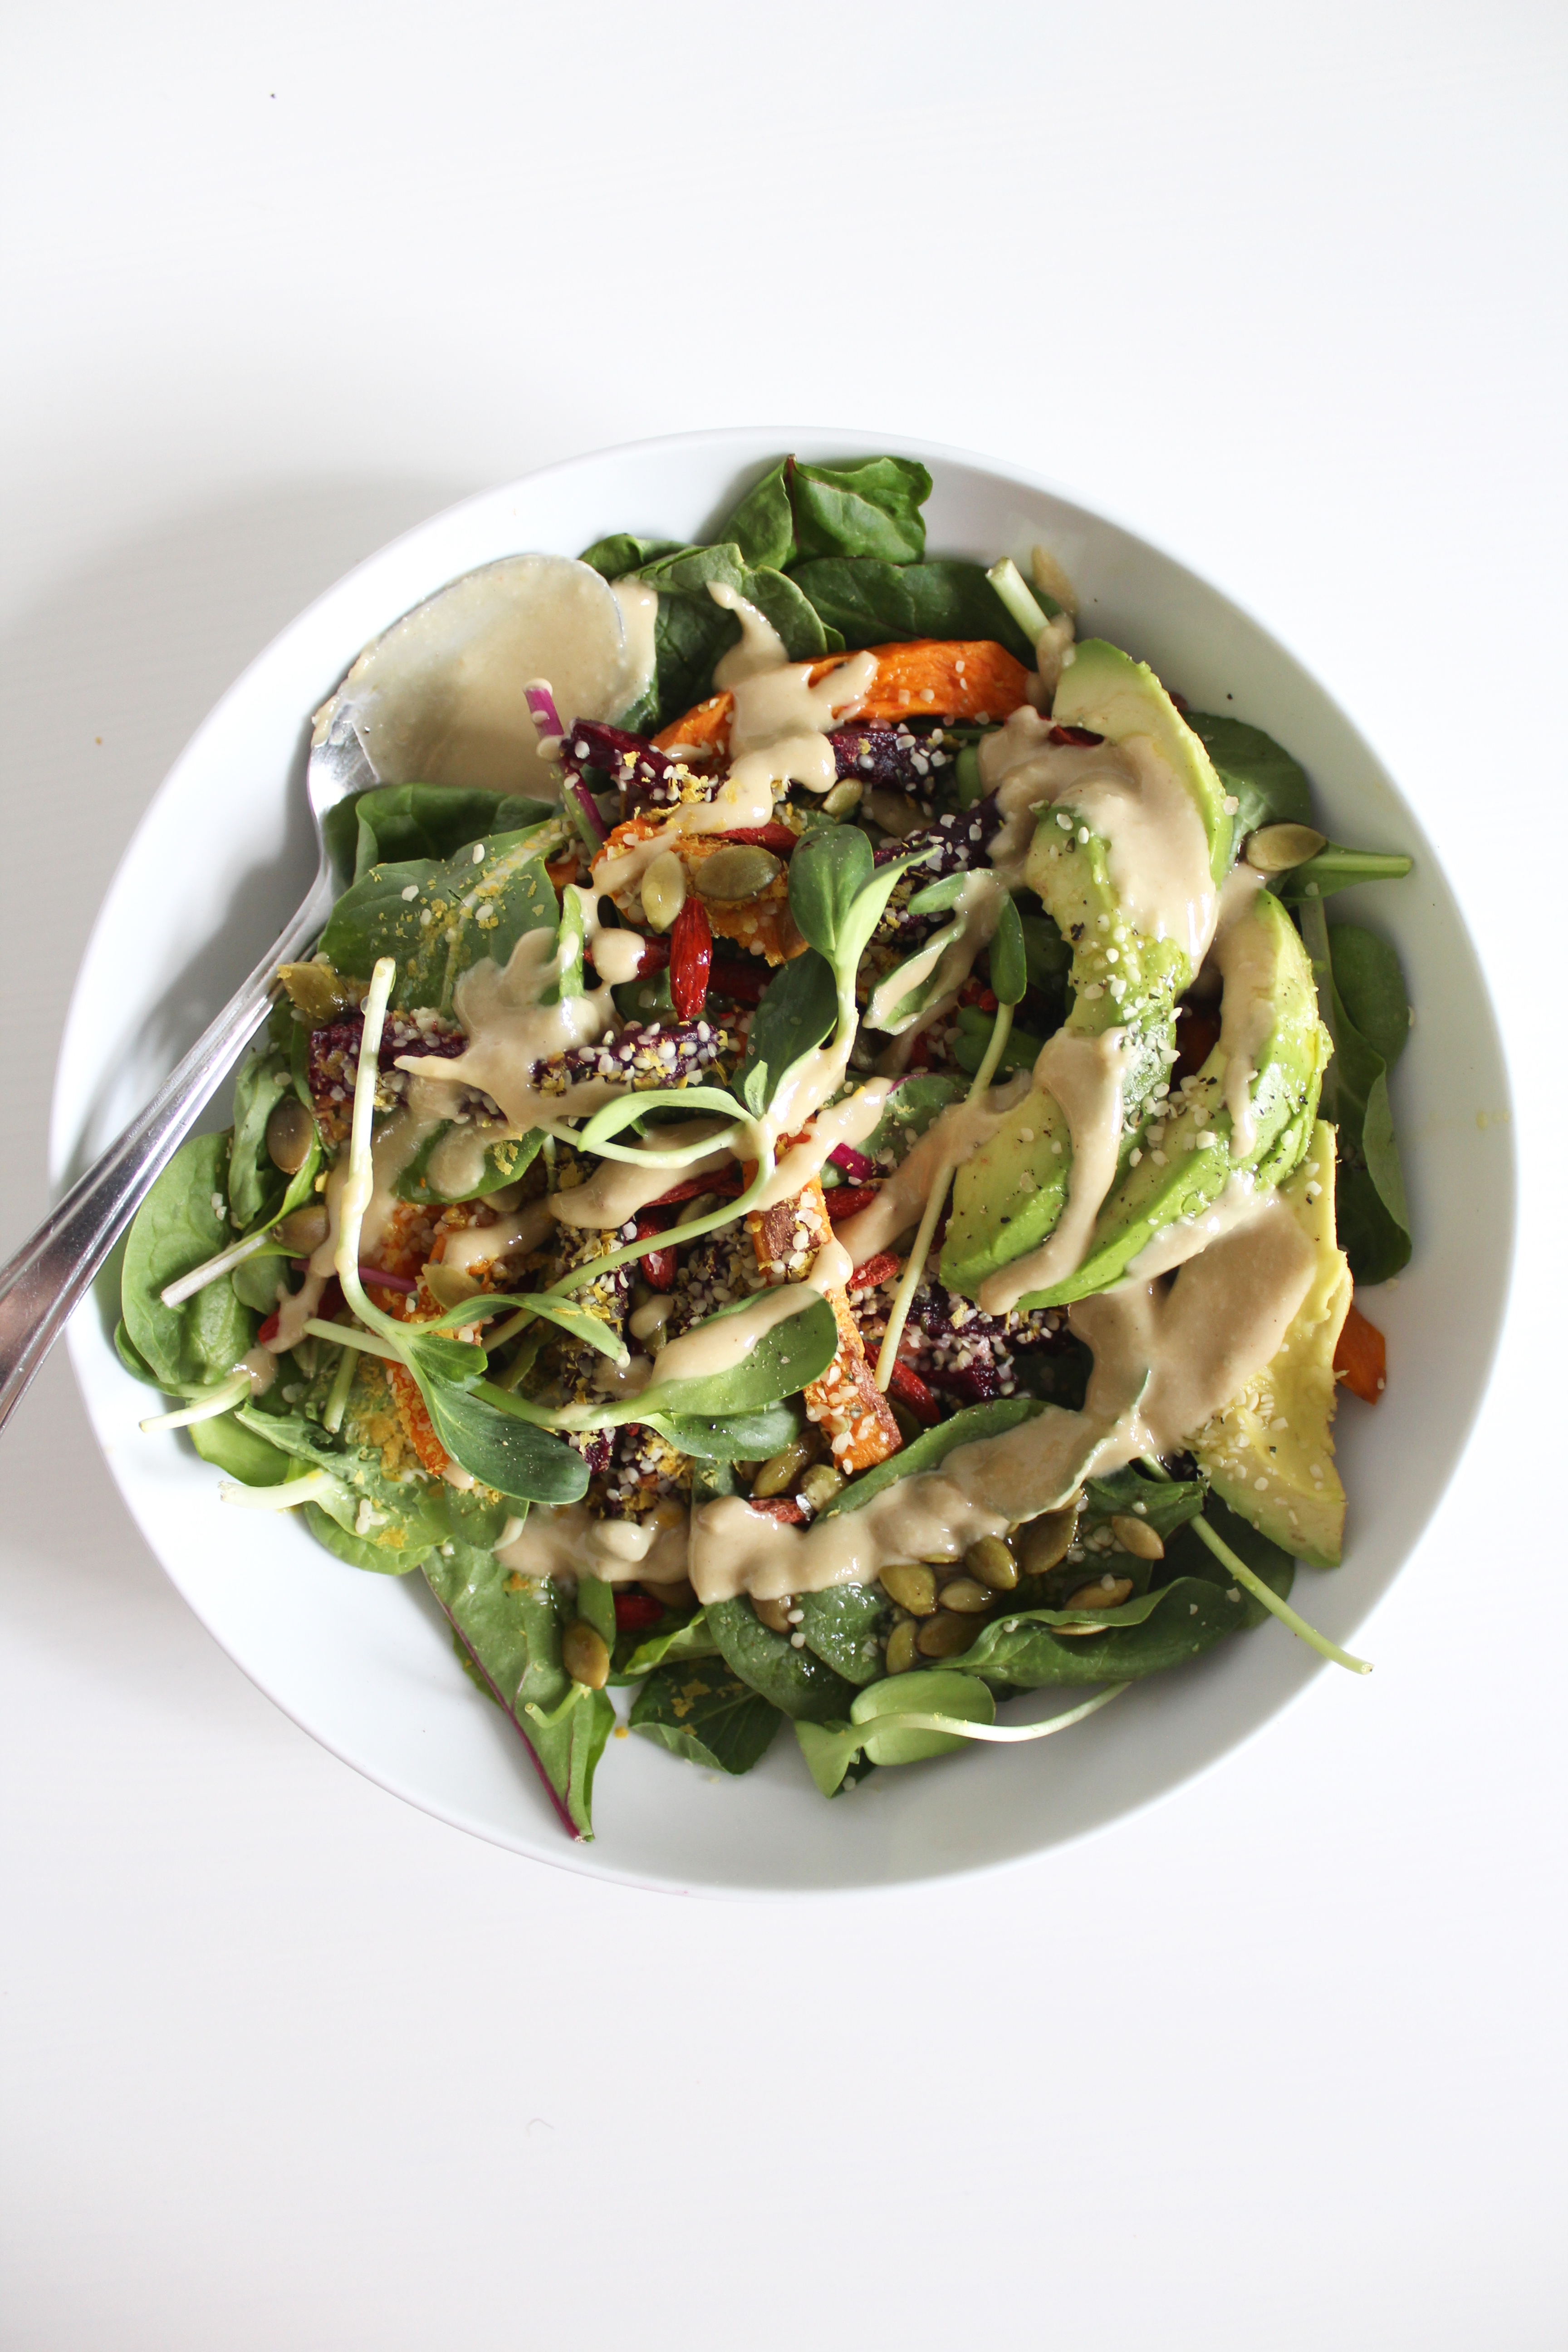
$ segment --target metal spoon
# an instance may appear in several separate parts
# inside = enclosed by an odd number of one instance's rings
[[[7,1420],[58,1336],[157,1178],[191,1129],[204,1104],[267,1017],[274,996],[276,966],[295,959],[323,929],[338,892],[321,828],[328,811],[347,796],[379,783],[349,712],[339,710],[310,757],[305,782],[320,849],[317,876],[301,907],[230,1001],[176,1066],[142,1113],[75,1183],[28,1242],[0,1270],[0,1427]]]

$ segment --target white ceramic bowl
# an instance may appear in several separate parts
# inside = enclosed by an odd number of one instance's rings
[[[703,433],[573,460],[437,515],[357,568],[285,630],[224,698],[165,780],[117,873],[89,945],[68,1017],[53,1107],[52,1173],[62,1183],[143,1101],[302,897],[312,861],[301,785],[309,720],[365,641],[427,593],[468,568],[514,550],[576,551],[611,530],[700,538],[763,462],[787,447],[816,460],[893,447],[928,459],[936,483],[928,510],[931,551],[992,560],[1046,541],[1079,586],[1082,634],[1103,634],[1147,660],[1197,708],[1236,713],[1272,732],[1305,763],[1335,837],[1415,855],[1411,879],[1336,902],[1396,940],[1419,1017],[1394,1085],[1416,1239],[1412,1267],[1373,1307],[1389,1337],[1391,1386],[1373,1412],[1347,1399],[1337,1435],[1351,1508],[1346,1564],[1333,1574],[1300,1571],[1297,1600],[1330,1634],[1347,1641],[1415,1543],[1465,1440],[1488,1376],[1504,1302],[1513,1222],[1512,1160],[1477,1122],[1508,1102],[1504,1066],[1482,978],[1450,891],[1411,809],[1329,695],[1253,619],[1166,554],[1023,473],[882,436],[779,431]],[[118,1364],[102,1301],[75,1318],[71,1352],[99,1439],[132,1515],[182,1594],[228,1654],[296,1722],[374,1780],[445,1819],[522,1853],[616,1880],[712,1891],[863,1889],[1007,1863],[1105,1824],[1172,1789],[1259,1727],[1321,1669],[1274,1623],[1226,1643],[1188,1669],[1154,1679],[1058,1741],[880,1774],[831,1805],[816,1794],[786,1728],[754,1773],[736,1780],[701,1772],[635,1738],[611,1740],[596,1781],[596,1842],[570,1844],[545,1802],[514,1727],[458,1670],[445,1626],[417,1576],[394,1581],[342,1566],[292,1522],[222,1507],[217,1475],[178,1438],[139,1434],[150,1397]]]

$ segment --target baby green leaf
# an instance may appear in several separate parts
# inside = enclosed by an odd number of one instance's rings
[[[705,1613],[707,1628],[731,1670],[754,1690],[794,1719],[828,1720],[847,1716],[854,1687],[806,1648],[796,1649],[788,1639],[763,1624],[747,1598],[709,1604]]]
[[[1194,711],[1186,713],[1186,723],[1202,740],[1226,793],[1240,803],[1234,822],[1237,840],[1263,825],[1285,822],[1310,825],[1312,815],[1310,790],[1305,772],[1293,757],[1260,730],[1231,718]]]
[[[1028,1396],[996,1400],[962,1410],[850,1483],[821,1507],[820,1518],[859,1507],[901,1477],[936,1468],[953,1447],[984,1438],[1000,1435],[1047,1409]]]
[[[122,1314],[131,1342],[159,1385],[174,1393],[192,1392],[226,1379],[254,1341],[255,1318],[237,1299],[228,1276],[220,1276],[174,1308],[162,1305],[162,1288],[211,1259],[234,1239],[226,1216],[228,1137],[210,1134],[194,1138],[181,1147],[153,1185],[134,1221],[126,1244],[121,1280]]]
[[[755,1412],[797,1392],[826,1370],[837,1351],[839,1333],[832,1307],[825,1297],[812,1292],[808,1303],[762,1335],[739,1363],[716,1374],[655,1381],[637,1397],[614,1408],[605,1418],[645,1420],[649,1412],[668,1417],[717,1418]]]
[[[419,1383],[436,1433],[446,1451],[482,1483],[518,1499],[553,1504],[577,1501],[586,1490],[589,1474],[582,1455],[558,1438],[514,1412],[503,1412],[485,1395],[474,1394],[440,1381],[426,1379]]]
[[[1002,1004],[1016,1005],[1024,997],[1029,982],[1025,938],[1020,919],[1011,896],[1004,899],[990,950],[989,965],[991,986]]]
[[[694,1763],[737,1776],[752,1769],[769,1746],[783,1718],[780,1710],[720,1661],[687,1661],[665,1664],[651,1674],[632,1706],[629,1727]]]
[[[421,1007],[449,1013],[457,980],[464,970],[486,956],[504,965],[523,932],[558,924],[557,900],[540,856],[559,836],[553,824],[486,839],[441,864],[426,860],[376,866],[361,877],[336,903],[320,946],[339,972],[367,980],[380,957],[391,956],[397,965],[391,1000],[394,1008]]]
[[[804,937],[837,970],[842,970],[838,943],[858,896],[870,884],[876,868],[869,840],[857,826],[841,826],[815,835],[798,847],[790,864],[789,893],[792,914]]]
[[[798,1433],[797,1410],[783,1400],[752,1412],[720,1416],[672,1416],[648,1411],[645,1394],[637,1415],[639,1423],[652,1427],[680,1452],[700,1459],[711,1461],[765,1460],[784,1449]]]
[[[819,951],[811,949],[785,963],[764,989],[751,1028],[745,1056],[737,1073],[736,1085],[748,1108],[760,1115],[785,1073],[803,1055],[820,1044],[833,1027],[837,1013],[837,993],[832,967]]]

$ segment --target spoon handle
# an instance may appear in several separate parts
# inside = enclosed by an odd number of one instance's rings
[[[276,967],[309,946],[324,925],[333,902],[333,885],[325,862],[307,898],[276,942],[163,1083],[144,1110],[71,1187],[38,1229],[0,1271],[0,1427],[4,1426],[62,1328],[153,1183],[192,1128],[212,1092],[265,1019],[271,1002]]]

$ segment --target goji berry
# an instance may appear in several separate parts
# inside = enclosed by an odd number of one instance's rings
[[[898,1361],[893,1368],[888,1384],[888,1393],[903,1404],[927,1426],[933,1425],[940,1418],[939,1402],[931,1388],[907,1365]]]
[[[879,1186],[839,1186],[825,1195],[830,1218],[834,1222],[846,1220],[858,1214],[879,1197]]]
[[[888,1251],[878,1255],[852,1271],[846,1285],[847,1290],[852,1292],[879,1286],[899,1270],[901,1261],[897,1253]]]
[[[805,1521],[806,1512],[801,1504],[789,1497],[763,1500],[752,1499],[748,1507],[754,1512],[767,1516],[783,1524],[798,1526]]]
[[[798,845],[800,836],[790,828],[781,824],[771,822],[759,827],[731,829],[723,835],[722,839],[729,843],[763,847],[776,855],[788,856]]]
[[[693,1021],[700,1015],[706,1000],[712,956],[712,934],[707,912],[700,899],[692,894],[684,900],[671,930],[669,972],[671,998],[678,1018]]]
[[[664,1603],[645,1593],[617,1591],[614,1600],[616,1624],[618,1632],[638,1632],[647,1630],[659,1622],[664,1614]]]
[[[752,963],[732,959],[715,959],[710,968],[710,986],[739,1003],[752,1005],[759,1003],[769,975],[765,970]]]

